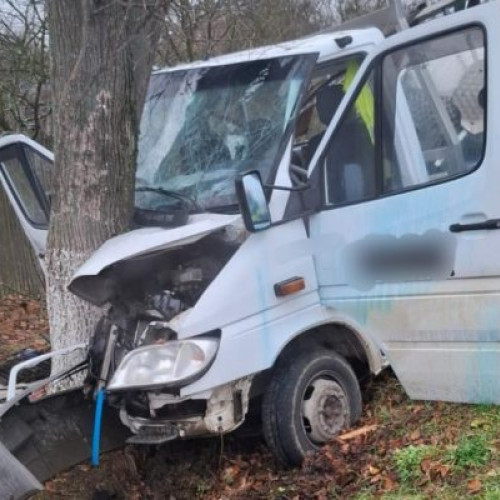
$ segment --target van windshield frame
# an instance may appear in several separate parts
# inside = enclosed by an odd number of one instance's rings
[[[273,183],[280,160],[294,130],[295,123],[318,53],[307,53],[221,65],[192,68],[152,74],[141,122],[136,180],[136,207],[151,210],[167,210],[178,206],[179,196],[193,201],[191,211],[220,211],[239,212],[234,184],[237,175],[250,170],[259,170],[264,183]],[[165,196],[165,192],[179,195]]]

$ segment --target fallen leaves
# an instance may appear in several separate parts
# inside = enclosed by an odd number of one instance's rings
[[[147,450],[132,447],[104,456],[101,468],[95,469],[83,464],[61,474],[45,485],[50,498],[74,498],[91,499],[96,492],[104,492],[111,498],[159,500],[165,498],[178,500],[200,498],[209,500],[270,499],[302,500],[306,499],[353,498],[364,490],[374,497],[403,490],[407,485],[397,474],[394,459],[395,451],[409,447],[434,447],[440,454],[426,454],[415,464],[419,475],[410,485],[429,498],[438,498],[442,487],[455,488],[456,497],[481,494],[500,474],[498,462],[486,463],[482,469],[475,468],[457,473],[444,458],[448,450],[454,448],[465,431],[481,433],[495,428],[486,413],[479,414],[470,406],[441,403],[416,403],[409,401],[396,379],[385,373],[372,385],[362,420],[358,427],[344,433],[332,442],[307,458],[302,468],[289,470],[279,469],[260,438],[243,439],[237,436],[227,436],[221,456],[220,439],[172,443],[168,446]],[[28,347],[42,349],[49,347],[43,336],[48,334],[47,320],[41,304],[21,297],[11,297],[0,302],[0,356]],[[496,448],[490,452],[498,457]]]
[[[421,437],[421,433],[420,429],[415,429],[415,430],[411,432],[409,437],[410,441],[414,442],[419,441]]]
[[[481,492],[482,488],[482,484],[480,480],[476,478],[469,480],[467,484],[467,489],[469,493],[474,494]]]
[[[451,470],[451,465],[446,465],[438,461],[431,460],[428,456],[421,462],[420,466],[421,470],[424,474],[430,481],[434,482],[439,479],[443,479],[447,477]]]
[[[0,300],[0,363],[6,359],[13,353],[25,348],[32,348],[36,350],[44,350],[48,348],[48,333],[49,331],[47,317],[44,309],[38,301],[28,299],[22,296],[13,295]]]

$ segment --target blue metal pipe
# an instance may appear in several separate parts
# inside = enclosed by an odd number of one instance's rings
[[[105,390],[102,388],[97,390],[96,401],[95,414],[93,434],[92,441],[92,446],[91,465],[96,467],[99,466],[100,443],[101,431],[101,426],[102,416],[105,398]]]

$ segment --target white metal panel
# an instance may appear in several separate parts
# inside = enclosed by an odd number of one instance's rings
[[[336,323],[348,325],[355,332],[359,332],[360,339],[366,349],[372,371],[378,372],[383,364],[383,358],[377,344],[356,320],[342,313],[320,305],[317,290],[316,273],[312,257],[312,247],[305,231],[303,221],[297,220],[250,236],[204,293],[194,308],[171,322],[171,326],[181,339],[220,328],[222,332],[221,342],[216,359],[207,374],[198,381],[182,390],[182,395],[188,395],[215,387],[239,378],[270,368],[285,345],[301,333],[321,324]],[[304,278],[306,286],[301,292],[285,297],[277,297],[274,292],[274,284],[295,276]]]
[[[500,128],[500,94],[496,91],[500,81],[500,63],[496,49],[500,44],[500,2],[493,2],[405,31],[380,44],[373,56],[440,33],[473,25],[481,25],[486,29],[487,45],[487,85],[488,89],[486,147],[484,160],[479,169],[461,178],[396,195],[325,211],[312,218],[311,232],[316,244],[315,259],[322,302],[364,326],[381,345],[408,393],[414,398],[475,402],[500,402],[500,261],[497,257],[500,252],[500,230],[450,233],[450,225],[457,223],[467,223],[500,218],[500,199],[498,195],[500,146],[496,137]],[[350,261],[355,245],[377,238],[392,242],[415,241],[431,233],[450,240],[453,248],[449,276],[394,282],[383,281],[360,283],[353,275]],[[400,145],[412,140],[412,134],[400,129]],[[328,131],[333,131],[339,118],[338,114]],[[365,71],[373,61],[369,57],[363,66]],[[363,68],[355,80],[361,81]],[[404,120],[398,126],[405,127]]]
[[[2,172],[0,172],[0,183],[3,188],[24,231],[35,252],[38,257],[42,269],[45,273],[45,266],[44,257],[48,231],[44,229],[35,228],[27,221],[12,192]],[[0,138],[0,149],[15,144],[24,144],[36,151],[51,161],[55,158],[52,153],[41,145],[23,134],[11,134]]]

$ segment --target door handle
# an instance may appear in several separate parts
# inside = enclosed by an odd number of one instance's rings
[[[458,223],[450,225],[449,228],[450,231],[455,233],[460,232],[470,231],[485,230],[493,230],[500,229],[500,219],[490,219],[485,221],[477,223],[463,224]]]

